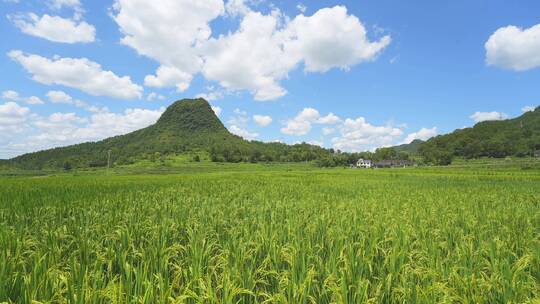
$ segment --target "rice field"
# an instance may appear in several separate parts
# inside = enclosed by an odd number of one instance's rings
[[[0,302],[11,303],[540,303],[540,174],[536,171],[394,170],[266,170],[250,172],[215,172],[163,175],[102,175],[0,178]]]

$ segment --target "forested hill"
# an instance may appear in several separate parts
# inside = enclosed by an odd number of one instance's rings
[[[405,152],[413,155],[418,153],[419,148],[424,142],[425,141],[418,139],[416,139],[411,142],[412,143],[406,144],[404,144],[392,147],[396,152]]]
[[[127,164],[142,158],[155,157],[156,154],[163,155],[174,153],[179,154],[194,151],[205,151],[209,153],[214,161],[227,161],[231,162],[248,161],[296,161],[313,160],[332,153],[332,151],[311,145],[303,144],[291,146],[279,143],[265,143],[245,140],[229,132],[215,114],[206,100],[202,99],[184,99],[170,105],[157,122],[149,127],[127,134],[110,138],[97,142],[90,142],[31,153],[19,156],[9,161],[10,165],[27,169],[59,168],[66,167],[72,168],[97,167],[107,166],[108,151],[111,151],[113,164]]]
[[[540,149],[540,106],[533,111],[527,112],[521,116],[513,119],[497,121],[489,121],[481,122],[470,128],[460,129],[448,134],[435,137],[422,144],[419,150],[422,155],[427,162],[438,163],[437,159],[452,157],[457,156],[467,158],[516,156],[520,157],[533,155],[534,151]]]

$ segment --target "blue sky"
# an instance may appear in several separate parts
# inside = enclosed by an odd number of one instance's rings
[[[153,123],[167,106],[178,99],[202,96],[208,98],[229,130],[250,139],[291,143],[304,141],[348,151],[362,151],[446,133],[484,120],[514,117],[540,104],[540,2],[522,0],[518,4],[505,1],[388,1],[245,1],[239,0],[175,1],[116,0],[112,1],[61,0],[30,1],[0,0],[0,35],[4,41],[0,46],[0,93],[0,159],[28,152],[123,134]]]

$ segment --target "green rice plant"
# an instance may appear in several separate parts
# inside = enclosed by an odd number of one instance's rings
[[[265,169],[258,171],[238,171],[195,173],[171,175],[102,175],[0,178],[0,302],[13,303],[537,303],[540,299],[540,176],[529,171],[433,170],[418,169],[369,171],[335,170],[286,171]]]

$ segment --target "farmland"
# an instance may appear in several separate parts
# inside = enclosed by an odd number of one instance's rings
[[[213,169],[173,174],[135,174],[122,172],[0,178],[0,302],[16,303],[202,303],[534,303],[540,299],[540,171],[505,168],[498,170],[459,168],[399,169],[380,170],[310,169],[306,167],[246,167],[232,165],[226,170]]]

